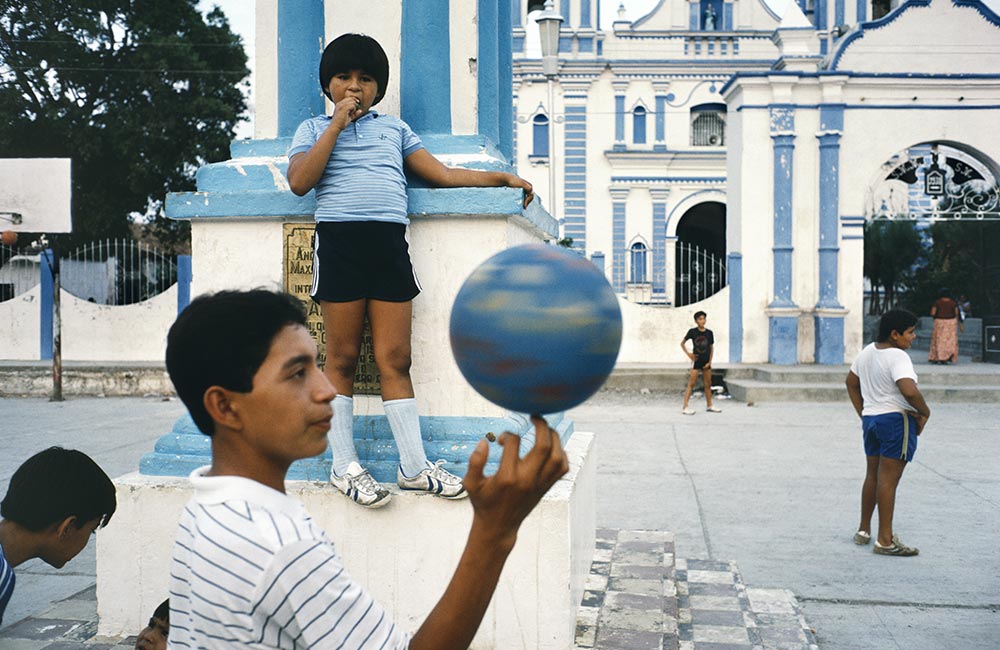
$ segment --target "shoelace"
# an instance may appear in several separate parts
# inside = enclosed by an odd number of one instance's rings
[[[381,488],[368,471],[364,470],[361,474],[353,477],[353,481],[364,491],[372,492],[376,494],[381,493]]]
[[[434,464],[430,472],[430,476],[447,483],[454,483],[457,477],[446,470],[442,466],[447,462],[444,460],[439,458]]]

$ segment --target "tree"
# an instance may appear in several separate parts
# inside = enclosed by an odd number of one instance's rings
[[[1000,248],[1000,222],[964,219],[960,221],[946,221],[934,223],[930,229],[932,245],[927,265],[917,277],[914,290],[908,300],[909,307],[917,313],[925,313],[943,289],[956,296],[964,293],[971,302],[975,316],[1000,313],[1000,261],[997,252]]]
[[[187,229],[162,216],[165,193],[195,189],[194,174],[201,164],[226,160],[235,125],[247,108],[241,87],[249,73],[241,39],[230,30],[226,16],[216,7],[206,18],[196,9],[196,0],[0,0],[0,149],[5,157],[71,157],[73,233],[59,242],[64,248],[99,238],[129,236],[133,221],[152,220],[145,228],[172,249],[186,247]]]
[[[879,314],[893,307],[898,301],[897,295],[900,289],[912,283],[918,263],[921,259],[924,247],[921,236],[914,223],[906,220],[893,221],[887,220],[877,220],[866,223],[864,230],[864,262],[863,273],[869,280],[872,289],[869,314]],[[884,302],[881,298],[880,291],[884,291]]]

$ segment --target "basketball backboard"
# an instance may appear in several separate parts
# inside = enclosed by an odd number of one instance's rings
[[[67,233],[72,231],[71,212],[71,160],[67,158],[0,158],[0,230],[12,230],[16,232],[49,233]]]

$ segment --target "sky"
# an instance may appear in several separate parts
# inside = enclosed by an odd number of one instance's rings
[[[237,125],[236,138],[245,138],[252,137],[253,103],[253,49],[255,42],[254,19],[254,0],[199,0],[199,7],[206,13],[214,6],[220,6],[228,17],[232,29],[242,36],[248,55],[248,64],[251,70],[251,91],[248,99],[250,115],[248,119]],[[601,27],[608,30],[617,17],[619,3],[624,4],[626,10],[625,20],[635,21],[649,13],[658,4],[659,0],[600,0]],[[530,28],[527,32],[527,51],[537,51],[538,31]],[[763,0],[778,14],[782,13],[784,6],[791,0]],[[1000,0],[986,0],[986,4],[995,12],[1000,13]]]

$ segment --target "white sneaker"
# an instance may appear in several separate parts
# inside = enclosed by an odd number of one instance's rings
[[[714,413],[721,413],[722,411],[721,409],[713,405],[714,406],[710,406],[705,409],[709,412]]]
[[[397,472],[397,484],[402,490],[425,491],[449,499],[462,499],[467,497],[468,493],[465,489],[461,478],[452,474],[443,468],[445,460],[439,460],[432,464],[428,461],[427,467],[411,478],[404,475],[400,467]]]
[[[362,467],[356,462],[351,462],[344,476],[338,476],[331,471],[330,482],[343,493],[360,505],[369,508],[379,508],[387,504],[390,500],[390,492],[376,481],[367,470]]]
[[[682,414],[687,415],[695,415],[696,413],[697,412],[693,409],[689,408],[685,408],[682,410]]]

